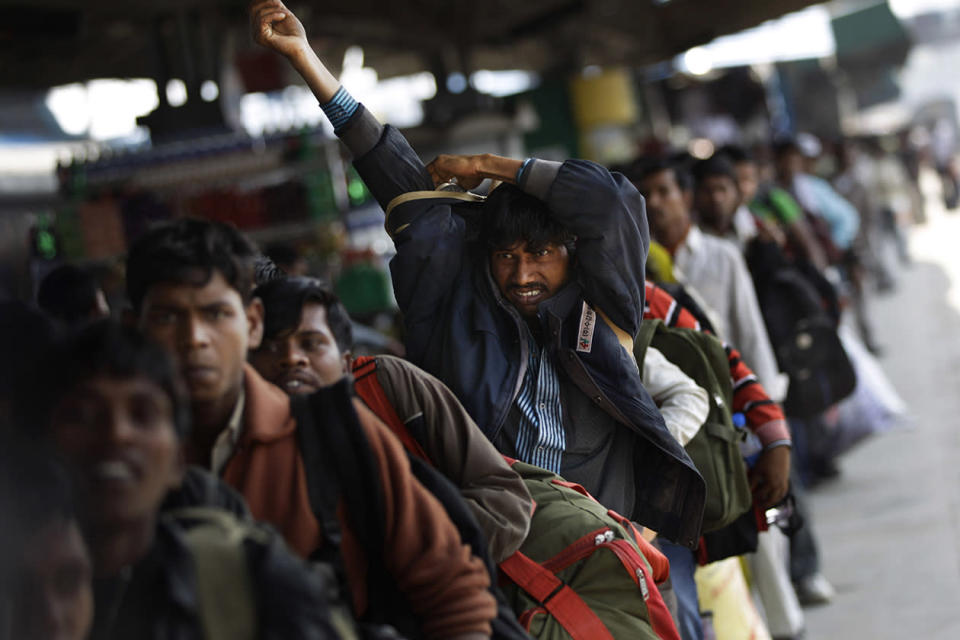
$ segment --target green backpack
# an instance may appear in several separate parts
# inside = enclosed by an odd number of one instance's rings
[[[254,585],[247,547],[268,546],[274,534],[255,524],[238,519],[234,514],[219,508],[197,506],[175,508],[164,515],[174,520],[181,529],[194,562],[200,607],[199,612],[205,640],[252,640],[260,636]],[[339,640],[358,640],[353,620],[346,606],[338,602],[336,589],[331,587],[329,593],[329,623],[337,631]],[[312,570],[324,572],[326,585],[336,585],[336,578],[329,567],[317,565]]]
[[[713,336],[697,330],[667,327],[660,319],[644,319],[634,346],[634,352],[638,365],[642,369],[647,347],[652,346],[708,392],[710,398],[708,419],[685,448],[706,482],[706,499],[702,528],[703,533],[719,530],[735,521],[752,507],[752,499],[746,467],[739,446],[745,434],[734,426],[732,418],[732,404],[733,392],[727,355],[721,343]]]
[[[668,571],[665,558],[642,539],[629,521],[598,503],[580,486],[566,481],[550,471],[518,461],[511,461],[512,468],[522,477],[536,504],[528,536],[520,550],[499,565],[502,575],[501,588],[523,627],[537,640],[610,640],[624,638],[635,640],[679,640],[674,624],[656,586],[654,570],[643,551],[650,553],[663,575]]]

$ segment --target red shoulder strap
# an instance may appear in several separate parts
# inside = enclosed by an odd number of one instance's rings
[[[500,569],[515,583],[531,596],[540,602],[543,606],[561,625],[574,640],[614,640],[613,636],[603,623],[582,599],[575,592],[552,573],[520,552],[516,552],[499,565]]]
[[[432,463],[421,445],[410,433],[405,423],[401,420],[394,407],[389,401],[376,375],[377,363],[375,357],[369,356],[362,356],[355,359],[352,366],[354,378],[354,388],[357,394],[370,410],[380,418],[397,437],[407,451],[432,465]]]
[[[632,521],[612,510],[608,510],[608,515],[614,519],[625,528],[628,534],[632,536],[635,542],[651,567],[653,571],[653,578],[657,584],[661,584],[669,578],[669,561],[665,555],[651,543],[644,539],[642,534],[633,523]]]

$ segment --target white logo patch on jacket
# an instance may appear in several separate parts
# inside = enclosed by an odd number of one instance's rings
[[[592,349],[592,345],[596,323],[597,316],[594,310],[589,307],[584,301],[579,326],[576,351],[581,352],[590,353]]]

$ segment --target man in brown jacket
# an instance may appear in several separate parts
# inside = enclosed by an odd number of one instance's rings
[[[407,361],[389,356],[379,356],[355,373],[374,375],[386,401],[368,406],[389,426],[391,417],[403,424],[439,471],[458,487],[484,533],[492,559],[498,564],[519,549],[529,529],[533,503],[525,484],[482,433],[452,392],[440,381]],[[337,297],[318,280],[306,277],[287,277],[260,285],[253,294],[265,305],[264,338],[259,348],[251,352],[250,362],[262,376],[290,394],[310,394],[321,386],[334,384],[354,370],[352,329],[349,315]],[[358,388],[361,399],[368,399]]]
[[[173,354],[190,391],[193,431],[186,445],[187,460],[213,469],[244,495],[254,516],[276,526],[295,550],[307,558],[323,545],[320,527],[311,509],[303,460],[297,443],[295,423],[286,394],[264,380],[245,361],[248,349],[258,345],[262,336],[263,304],[251,296],[256,248],[241,234],[225,224],[184,219],[149,231],[134,244],[127,259],[127,289],[139,327]],[[384,508],[384,567],[369,566],[341,502],[342,552],[345,572],[358,617],[368,611],[366,574],[386,570],[410,604],[425,638],[487,638],[496,612],[494,600],[488,592],[489,578],[481,561],[470,554],[440,503],[412,477],[402,445],[370,411],[355,401],[357,415],[379,469]]]

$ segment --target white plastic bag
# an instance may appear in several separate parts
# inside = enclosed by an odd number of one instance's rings
[[[829,425],[833,436],[831,445],[835,456],[845,453],[869,436],[887,431],[903,423],[908,413],[906,405],[891,383],[877,360],[865,347],[853,331],[847,325],[842,325],[838,333],[844,348],[852,363],[857,376],[857,385],[853,393],[838,404]]]

